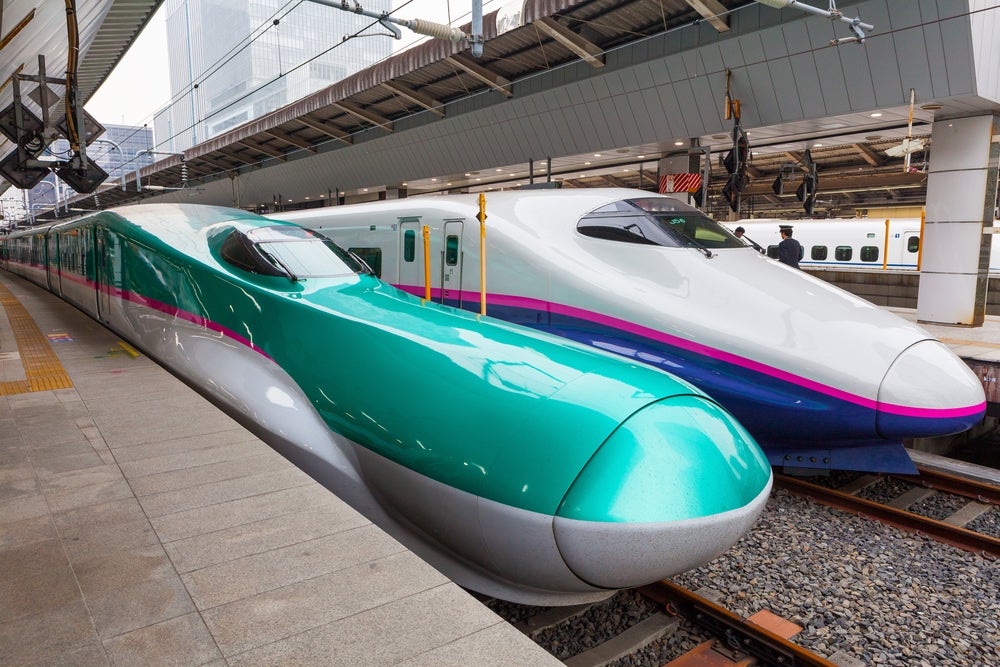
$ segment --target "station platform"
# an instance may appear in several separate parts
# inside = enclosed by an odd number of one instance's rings
[[[983,326],[979,327],[972,327],[941,325],[918,322],[916,309],[904,308],[887,308],[893,312],[911,321],[916,322],[948,347],[958,356],[966,362],[982,383],[988,405],[988,415],[995,417],[1000,416],[1000,316],[986,315]]]
[[[22,279],[0,271],[0,557],[0,665],[266,665],[289,664],[358,665],[559,665],[556,659],[284,459],[209,402],[80,311]]]

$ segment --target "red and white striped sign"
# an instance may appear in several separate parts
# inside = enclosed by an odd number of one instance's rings
[[[661,174],[659,181],[659,193],[685,192],[694,192],[700,188],[702,179],[701,174],[695,173],[682,173],[678,174]]]

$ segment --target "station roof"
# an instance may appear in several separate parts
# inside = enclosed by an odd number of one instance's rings
[[[441,129],[439,171],[398,176],[408,144],[417,152],[428,146],[406,138],[416,133],[433,134],[433,123],[488,110],[501,117],[503,102],[514,98],[517,85],[537,90],[537,81],[582,80],[594,73],[623,67],[623,60],[640,58],[644,49],[675,49],[680,56],[717,38],[720,46],[737,18],[744,32],[771,25],[779,28],[801,18],[800,13],[762,8],[749,0],[525,0],[519,20],[505,31],[502,10],[484,16],[485,53],[473,60],[466,45],[432,40],[396,55],[319,92],[142,169],[140,194],[133,173],[124,191],[108,182],[98,192],[100,208],[152,196],[248,206],[267,201],[304,174],[299,160],[317,166],[315,159],[333,155],[323,168],[338,175],[327,186],[348,191],[389,186],[416,191],[487,187],[491,183],[527,182],[527,161],[495,163],[505,172],[499,176],[481,160],[474,165],[461,154],[471,147],[450,142]],[[844,207],[923,202],[926,188],[926,151],[912,154],[910,171],[903,173],[904,156],[891,153],[908,134],[927,145],[934,112],[925,95],[914,111],[911,129],[905,104],[875,105],[881,116],[847,108],[844,113],[750,128],[754,153],[750,165],[751,185],[745,194],[756,202],[758,212],[800,209],[792,188],[779,196],[771,188],[779,173],[801,174],[806,146],[819,169],[821,193],[831,194]],[[667,128],[655,141],[638,141],[602,148],[600,159],[582,150],[557,152],[552,159],[552,174],[567,186],[616,185],[651,188],[658,158],[676,153],[679,138]],[[716,151],[715,160],[733,143],[728,133],[696,133],[701,145]],[[952,99],[952,112],[980,108],[977,99]],[[368,148],[375,141],[394,148],[374,162]],[[714,164],[711,191],[719,191],[726,173]],[[702,107],[692,106],[690,113],[705,116],[705,93],[693,91]],[[243,191],[228,201],[218,199],[233,186],[240,180]],[[723,89],[710,91],[720,115]],[[79,196],[76,205],[95,206],[96,198]],[[388,175],[381,182],[370,178],[381,166]],[[885,9],[886,34],[896,33]],[[813,71],[828,69],[818,56]],[[546,177],[535,162],[535,177]],[[183,187],[184,195],[163,191]],[[344,176],[344,164],[355,167]],[[539,108],[538,114],[559,112]],[[875,89],[872,100],[884,97]],[[842,49],[866,49],[852,44]]]
[[[5,1],[0,20],[0,110],[7,108],[13,101],[12,77],[16,74],[37,77],[40,70],[39,55],[44,57],[46,78],[65,78],[69,45],[66,3],[50,1],[33,3]],[[163,0],[79,0],[74,5],[81,54],[77,70],[78,92],[84,104],[95,93],[127,51]],[[54,94],[49,98],[51,119],[56,122],[65,116],[65,85],[50,82],[47,87]],[[38,83],[26,81],[22,86],[25,103],[36,116],[42,116],[38,95],[29,95]],[[0,134],[0,156],[6,156],[15,146],[5,137]],[[0,178],[0,193],[10,185]]]

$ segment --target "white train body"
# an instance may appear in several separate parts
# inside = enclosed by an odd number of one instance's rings
[[[794,238],[803,246],[804,252],[800,267],[859,269],[872,270],[917,270],[921,257],[921,220],[917,218],[863,219],[790,220],[770,219],[752,219],[726,224],[731,230],[741,225],[746,231],[746,237],[766,249],[770,257],[777,257],[777,246],[780,241],[779,225],[792,225]],[[993,233],[991,242],[990,273],[1000,273],[1000,233]],[[994,229],[1000,230],[1000,225],[995,224]]]
[[[712,249],[698,241],[671,246],[622,241],[635,226],[657,231],[632,202],[667,209],[666,224],[704,219],[700,212],[674,199],[626,189],[504,191],[486,196],[487,314],[577,340],[660,367],[697,385],[729,409],[753,434],[774,464],[818,468],[913,471],[901,440],[959,432],[980,421],[986,406],[981,384],[962,361],[921,327],[807,274],[782,265],[745,246],[714,222],[698,233]],[[426,294],[422,233],[428,227],[430,298],[476,311],[480,308],[478,195],[413,198],[318,209],[276,215],[320,231],[364,258],[383,279],[418,295]],[[598,239],[577,228],[595,222],[611,230]]]

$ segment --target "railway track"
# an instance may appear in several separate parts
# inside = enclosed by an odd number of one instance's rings
[[[669,581],[661,581],[636,589],[619,592],[614,598],[594,604],[539,609],[494,601],[485,601],[497,612],[508,617],[515,627],[562,660],[567,667],[602,667],[606,665],[656,665],[684,667],[772,665],[782,667],[834,667],[835,663],[789,641],[802,628],[765,610],[745,619],[712,601],[712,591],[692,592]],[[589,630],[585,641],[577,644],[560,638],[577,635],[580,627]],[[642,652],[655,643],[657,654],[671,656],[653,661]]]
[[[1000,486],[924,467],[918,467],[920,475],[908,476],[859,475],[835,488],[783,475],[775,475],[775,486],[839,509],[992,558],[1000,558],[1000,538],[990,526],[1000,523],[979,521],[988,514],[1000,512]]]
[[[823,480],[827,487],[776,475],[777,492],[759,526],[728,554],[709,565],[668,581],[620,593],[606,602],[578,607],[546,609],[514,605],[494,610],[570,667],[610,666],[687,667],[710,665],[814,665],[913,664],[919,655],[928,664],[976,665],[997,663],[970,658],[963,644],[963,621],[937,620],[943,600],[937,592],[945,581],[958,606],[977,619],[994,606],[989,589],[991,562],[1000,552],[1000,487],[923,467],[919,476],[897,477],[839,473]],[[977,574],[969,592],[958,592],[969,571]],[[886,526],[896,526],[931,539],[916,540]],[[922,604],[916,591],[927,591],[937,603]],[[864,522],[870,518],[878,520],[869,540]],[[941,543],[958,546],[976,554],[966,557]],[[985,645],[975,655],[990,656],[995,652]],[[807,528],[805,542],[792,526]],[[945,657],[941,652],[953,643],[957,646]]]

